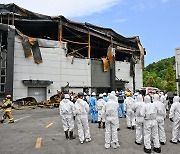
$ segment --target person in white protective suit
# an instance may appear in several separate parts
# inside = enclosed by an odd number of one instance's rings
[[[118,102],[115,101],[115,95],[113,94],[109,94],[109,98],[108,103],[107,101],[103,107],[102,112],[102,117],[106,118],[105,119],[106,126],[105,133],[105,148],[107,149],[111,147],[115,149],[119,147],[120,146],[118,141],[118,137],[117,128],[119,124],[118,113]]]
[[[146,95],[144,98],[145,105],[142,108],[140,112],[140,113],[144,118],[144,152],[149,153],[151,153],[151,137],[152,137],[154,145],[154,151],[158,153],[161,153],[160,142],[159,144],[158,127],[156,118],[157,116],[157,109],[154,103],[151,103],[151,99],[149,95]]]
[[[171,105],[169,117],[172,122],[173,122],[172,125],[172,139],[169,141],[172,143],[177,144],[177,142],[180,142],[180,98],[179,96],[175,96],[173,99],[173,104]]]
[[[133,128],[131,129],[135,129],[135,118],[134,111],[132,111],[132,106],[135,102],[135,100],[131,97],[131,93],[130,92],[126,92],[126,96],[127,96],[124,102],[124,109],[126,113],[127,128],[129,129]]]
[[[83,93],[81,92],[78,93],[78,98],[75,103],[75,112],[77,121],[78,133],[79,139],[81,144],[85,143],[83,142],[86,141],[84,142],[89,142],[91,141],[90,132],[89,126],[88,119],[89,106],[87,102],[83,100]]]
[[[167,104],[168,106],[167,102],[168,103],[166,99],[166,97],[163,92],[160,92],[159,97],[160,95],[160,101],[164,104],[165,108],[166,110],[167,108]]]
[[[142,108],[145,104],[143,101],[143,98],[141,94],[139,94],[136,98],[136,102],[132,105],[132,109],[135,113],[136,125],[136,137],[135,144],[140,145],[141,145],[142,141],[143,132],[144,118],[140,113],[140,112]]]
[[[154,94],[153,97],[153,102],[157,108],[157,114],[156,121],[157,119],[158,128],[159,140],[161,145],[165,145],[166,141],[166,136],[164,128],[164,121],[166,117],[166,110],[164,104],[161,102],[158,94]]]
[[[96,101],[96,106],[95,107],[98,112],[98,128],[101,128],[101,123],[103,123],[103,128],[105,128],[105,119],[101,116],[102,114],[102,109],[106,102],[103,100],[103,94],[99,94],[99,98],[97,102]]]
[[[70,101],[70,96],[67,94],[65,94],[64,98],[61,102],[59,106],[60,116],[61,114],[62,118],[63,128],[65,133],[66,139],[70,139],[71,140],[76,138],[73,135],[74,124],[74,120],[73,118],[75,114],[74,113],[75,110],[73,102]],[[69,131],[69,135],[68,133]]]

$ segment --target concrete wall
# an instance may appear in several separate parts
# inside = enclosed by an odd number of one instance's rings
[[[119,79],[121,79],[125,81],[129,81],[130,82],[125,84],[125,88],[129,88],[132,92],[133,90],[133,79],[130,75],[130,63],[128,62],[116,61],[115,66],[116,64],[116,77]],[[135,64],[135,89],[138,89],[142,87],[143,86],[142,77],[142,69],[140,68],[140,64],[138,63],[139,64]]]
[[[176,79],[180,79],[180,48],[176,48],[175,50],[175,54],[176,68]],[[180,95],[180,86],[179,88],[180,84],[180,83],[177,82],[177,91]]]
[[[52,95],[56,94],[57,90],[61,90],[61,87],[67,86],[67,82],[69,82],[71,87],[72,86],[91,86],[91,82],[90,65],[88,65],[89,60],[87,58],[86,60],[82,59],[73,59],[70,56],[66,57],[66,53],[65,46],[61,43],[57,41],[48,41],[54,43],[55,42],[60,47],[50,48],[45,48],[41,47],[40,49],[43,61],[42,63],[38,64],[35,63],[33,58],[25,58],[24,53],[24,51],[22,45],[22,41],[17,35],[15,39],[14,60],[14,79],[13,86],[14,100],[19,99],[23,97],[27,97],[28,91],[26,90],[28,90],[27,86],[23,85],[22,80],[49,80],[53,81],[53,84],[49,85],[47,88],[47,99],[49,99]],[[50,89],[51,93],[48,93],[48,89]]]
[[[102,61],[92,60],[91,61],[91,73],[92,71],[91,77],[92,81],[91,82],[91,86],[94,87],[110,87],[110,73],[109,68],[107,72],[104,72],[103,69],[103,63]]]

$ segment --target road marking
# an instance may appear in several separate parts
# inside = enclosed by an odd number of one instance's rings
[[[14,122],[27,118],[31,116],[30,114],[29,116],[27,116],[14,120]],[[7,122],[3,124],[8,124],[8,122]]]
[[[52,123],[48,124],[45,128],[48,128],[52,125],[54,124]]]
[[[35,148],[40,148],[41,147],[42,139],[43,138],[37,138],[37,139],[36,143]]]

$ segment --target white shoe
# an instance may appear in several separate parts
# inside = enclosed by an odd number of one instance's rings
[[[84,141],[89,142],[91,141],[91,138],[85,138],[87,139]]]
[[[79,142],[82,144],[85,142],[81,141]]]
[[[105,148],[108,149],[110,148],[110,144],[109,143],[105,143]]]

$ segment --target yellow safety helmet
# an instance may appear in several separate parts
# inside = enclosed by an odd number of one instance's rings
[[[130,92],[126,92],[126,95],[127,97],[132,95],[131,94]]]

